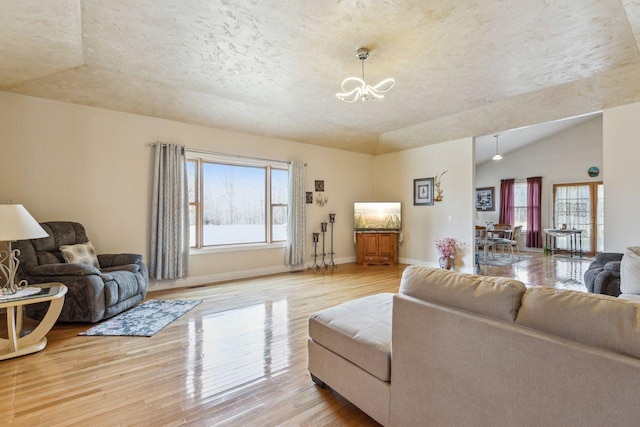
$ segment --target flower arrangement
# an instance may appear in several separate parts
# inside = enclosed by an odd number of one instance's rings
[[[440,239],[436,239],[435,242],[437,248],[441,256],[453,258],[455,253],[456,243],[455,239],[448,237]]]

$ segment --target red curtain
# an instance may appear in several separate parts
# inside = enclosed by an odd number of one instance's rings
[[[542,177],[531,177],[527,179],[527,220],[526,243],[526,247],[540,248],[543,246],[542,241],[541,206],[542,192]]]
[[[504,224],[509,224],[513,225],[514,219],[514,179],[505,179],[501,181],[500,196],[500,200],[499,223]]]

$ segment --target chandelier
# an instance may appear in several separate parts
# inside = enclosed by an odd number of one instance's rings
[[[362,78],[354,77],[349,77],[343,80],[341,87],[343,92],[335,94],[337,98],[350,103],[354,102],[358,100],[367,101],[378,98],[384,98],[383,94],[391,89],[395,83],[394,79],[388,78],[380,82],[374,86],[366,85],[364,78],[364,61],[369,57],[369,50],[365,48],[359,48],[357,51],[357,58],[361,61],[362,71]]]

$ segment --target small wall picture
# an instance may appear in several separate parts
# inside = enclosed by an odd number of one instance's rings
[[[426,178],[414,179],[414,189],[413,187],[414,195],[414,205],[434,205],[434,178],[432,177],[430,178]]]
[[[305,192],[306,198],[306,204],[312,204],[313,202],[313,192]]]
[[[315,191],[318,192],[324,192],[324,180],[315,180]]]
[[[494,196],[494,191],[495,187],[485,187],[483,188],[476,188],[475,196],[476,209],[479,211],[495,211]]]

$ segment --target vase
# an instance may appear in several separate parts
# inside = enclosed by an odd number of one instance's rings
[[[452,260],[450,257],[446,256],[441,256],[439,259],[439,264],[440,268],[450,270],[452,267]]]

